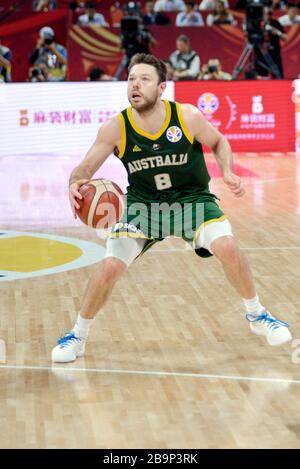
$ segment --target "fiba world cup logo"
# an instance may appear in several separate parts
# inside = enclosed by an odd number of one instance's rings
[[[170,142],[175,143],[179,141],[182,137],[182,132],[180,128],[176,126],[173,126],[168,128],[166,134],[167,138]]]
[[[201,95],[198,100],[198,107],[203,113],[207,115],[211,115],[215,113],[219,106],[219,101],[217,97],[212,93],[207,92]]]

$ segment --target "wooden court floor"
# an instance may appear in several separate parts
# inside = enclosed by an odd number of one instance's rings
[[[220,178],[214,178],[210,188],[221,198],[221,206],[230,218],[241,247],[249,256],[262,302],[276,315],[290,323],[294,338],[299,342],[279,347],[269,347],[262,338],[250,334],[239,298],[228,284],[217,259],[200,259],[178,239],[170,238],[151,250],[133,265],[117,285],[110,300],[98,317],[91,332],[85,357],[72,364],[52,366],[49,358],[57,337],[74,323],[87,280],[96,265],[44,276],[1,282],[0,337],[6,353],[0,364],[0,448],[300,448],[300,362],[300,314],[300,160],[279,155],[272,157],[238,156],[235,162],[249,175],[243,179],[248,193],[243,199],[235,200],[223,186]],[[46,206],[40,207],[40,217],[45,221],[37,226],[33,221],[20,225],[21,213],[4,223],[3,230],[19,229],[67,236],[99,243],[95,233],[79,224],[50,223],[52,208],[67,205],[66,195],[62,192],[60,200],[50,191]],[[7,207],[2,207],[2,213],[7,213]]]

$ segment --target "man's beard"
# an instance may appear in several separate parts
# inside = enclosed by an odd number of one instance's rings
[[[147,98],[143,97],[143,103],[139,104],[140,103],[133,103],[131,99],[129,100],[132,107],[134,109],[141,113],[143,113],[149,111],[154,107],[156,103],[158,98],[158,93],[155,97],[151,98]]]

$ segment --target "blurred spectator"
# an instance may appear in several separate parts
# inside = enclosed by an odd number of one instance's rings
[[[290,26],[294,24],[300,24],[300,15],[298,15],[298,6],[293,4],[288,4],[287,7],[287,14],[282,16],[278,18],[279,23],[283,26]]]
[[[204,26],[204,23],[202,17],[200,13],[194,10],[195,6],[195,1],[193,0],[186,0],[185,3],[185,11],[181,12],[178,13],[176,17],[176,26]]]
[[[92,1],[87,1],[85,5],[85,14],[81,15],[78,19],[78,23],[82,26],[87,26],[93,24],[105,27],[109,26],[104,17],[102,14],[96,12],[96,8],[94,2]]]
[[[170,23],[170,18],[163,14],[162,12],[154,10],[154,2],[152,1],[147,1],[145,5],[145,14],[143,17],[143,21],[144,25],[148,25],[155,24],[157,25],[168,24]]]
[[[10,82],[11,80],[11,65],[12,55],[11,50],[7,47],[1,45],[1,39],[0,42],[0,83],[3,82]]]
[[[170,81],[174,80],[174,69],[170,60],[166,59],[164,62],[166,66],[167,72],[167,80]]]
[[[70,10],[74,11],[78,11],[79,10],[84,9],[85,6],[84,1],[76,0],[71,0],[70,2],[69,0],[69,5],[68,5]]]
[[[34,0],[32,3],[32,9],[33,11],[42,12],[46,12],[51,11],[57,9],[57,1],[55,0]]]
[[[216,0],[202,0],[199,6],[199,10],[201,11],[214,10],[216,9]],[[224,4],[225,6],[225,8],[229,8],[229,5],[228,0],[225,0]],[[247,0],[243,0],[245,3],[246,5],[247,1]]]
[[[263,5],[263,6],[267,6],[273,9],[274,10],[284,10],[287,3],[287,0],[237,0],[234,8],[236,9],[240,9],[245,10],[247,6],[248,3],[259,3]]]
[[[183,11],[185,6],[184,1],[182,0],[156,0],[154,7],[154,10],[158,12],[159,11]]]
[[[121,22],[124,16],[126,16],[125,14],[123,5],[117,0],[118,1],[115,1],[111,4],[109,9],[110,13],[110,19],[112,28],[113,27],[117,27],[119,28],[121,24]]]
[[[35,68],[39,69],[42,64],[47,67],[47,81],[64,81],[66,76],[67,52],[65,47],[55,42],[55,32],[51,27],[45,26],[40,31],[38,40],[35,49],[30,56],[29,62]]]
[[[285,10],[287,2],[287,0],[269,0],[264,2],[265,6],[269,6],[273,11],[278,10]]]
[[[208,62],[206,66],[205,71],[200,78],[200,79],[205,80],[231,80],[232,76],[228,73],[222,71],[222,67],[220,62],[218,58],[213,58],[208,60]]]
[[[207,26],[218,25],[225,25],[223,24],[232,25],[237,25],[237,22],[225,6],[225,0],[217,0],[216,3],[216,7],[215,11],[207,16],[207,18],[206,22]]]
[[[198,54],[192,49],[189,37],[185,35],[179,35],[176,41],[177,50],[170,55],[169,59],[174,69],[174,80],[194,80],[198,77],[200,70],[200,58]]]
[[[97,67],[93,67],[95,68],[92,68],[87,79],[87,81],[115,81],[116,79],[112,76],[105,73],[103,69]]]

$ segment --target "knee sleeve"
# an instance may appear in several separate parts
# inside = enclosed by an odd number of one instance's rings
[[[229,221],[227,219],[220,221],[215,221],[211,223],[207,223],[200,231],[195,241],[195,249],[199,249],[203,248],[208,251],[212,254],[210,247],[213,241],[220,237],[225,236],[233,236],[232,229]]]
[[[106,246],[106,251],[105,258],[110,257],[114,257],[124,262],[128,267],[133,261],[142,251],[146,242],[146,239],[139,238],[123,237],[118,237],[116,238],[108,238]]]

